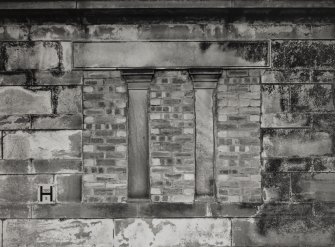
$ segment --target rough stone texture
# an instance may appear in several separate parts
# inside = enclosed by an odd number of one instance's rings
[[[104,75],[103,79],[97,79],[96,73],[87,76],[84,81],[84,93],[83,97],[84,111],[84,126],[83,141],[84,161],[83,192],[83,202],[125,202],[127,195],[127,121],[126,117],[127,93],[125,82],[121,79],[119,70],[111,74],[107,72],[99,75]]]
[[[12,247],[17,246],[25,246],[29,247],[36,246],[80,246],[84,247],[99,246],[113,246],[113,240],[114,222],[110,219],[98,219],[82,220],[78,219],[64,220],[14,220],[5,220],[3,224],[3,238],[4,246]]]
[[[329,133],[325,132],[313,132],[309,130],[283,129],[277,130],[265,130],[263,133],[263,157],[306,157],[314,155],[328,155],[332,154],[332,147],[333,143],[332,138]]]
[[[30,203],[37,202],[37,192],[38,184],[53,184],[53,175],[28,175],[30,176],[24,175],[0,175],[0,204],[10,204],[17,203],[15,204],[24,203]]]
[[[164,246],[179,247],[193,246],[195,247],[206,246],[210,247],[215,246],[230,246],[230,221],[226,219],[153,219],[128,219],[124,220],[115,220],[115,246],[131,246],[135,247],[150,246]]]
[[[117,42],[113,43],[74,43],[74,67],[79,68],[89,68],[148,67],[209,67],[232,66],[236,67],[241,66],[254,66],[263,67],[268,65],[267,57],[268,51],[268,46],[267,42],[191,42],[187,43],[183,42]],[[107,52],[111,56],[103,56]]]
[[[328,201],[333,202],[335,199],[334,185],[335,183],[335,173],[315,173],[311,174],[305,173],[296,174],[292,175],[292,194],[293,200],[298,201],[308,201],[313,200],[322,202],[323,201]]]
[[[32,160],[20,160],[11,159],[7,160],[0,160],[0,174],[36,174],[43,173],[43,174],[47,173],[51,174],[62,173],[76,173],[82,171],[82,161],[77,159],[60,159],[40,160],[36,159]]]
[[[51,114],[52,112],[51,95],[51,91],[47,90],[34,90],[34,88],[29,88],[29,89],[18,87],[0,87],[0,114],[3,115],[28,114]]]
[[[277,217],[266,217],[258,219],[256,218],[233,219],[232,223],[233,239],[233,246],[298,246],[329,246],[334,245],[334,218],[301,217],[279,216]]]
[[[68,159],[70,158],[77,159],[81,158],[81,131],[67,131],[46,131],[28,132],[18,131],[4,132],[3,143],[3,155],[5,159],[52,159],[50,158],[59,159]]]
[[[259,120],[261,99],[260,94],[260,76],[249,76],[249,71],[241,71],[238,73],[231,73],[226,77],[222,77],[219,82],[217,90],[217,121],[216,126],[217,130],[216,175],[217,196],[219,201],[224,202],[258,202],[261,200],[260,151],[260,125]]]
[[[150,139],[150,154],[151,160],[150,164],[151,198],[153,202],[179,202],[192,203],[194,199],[195,189],[195,161],[194,152],[195,146],[194,105],[194,93],[193,86],[188,75],[185,71],[168,71],[164,72],[157,72],[153,81],[150,87],[150,108],[149,117]]]
[[[51,70],[68,70],[71,65],[71,53],[69,50],[68,43],[64,42],[12,42],[8,43],[3,44],[5,51],[6,57],[8,58],[5,65],[5,71],[11,71],[28,69]]]

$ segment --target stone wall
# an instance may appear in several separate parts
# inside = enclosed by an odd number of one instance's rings
[[[0,23],[0,229],[0,246],[203,246],[333,246],[335,226],[334,120],[335,34],[335,19],[332,11],[279,10],[274,13],[269,10],[237,11],[225,15],[181,15],[143,16],[130,14],[124,17],[96,13],[58,16],[4,14]],[[130,89],[147,90],[148,152],[148,197],[134,199],[129,196],[129,179],[141,179],[130,173],[129,151]],[[39,184],[51,184],[55,186],[56,200],[49,204],[40,204],[38,194]]]

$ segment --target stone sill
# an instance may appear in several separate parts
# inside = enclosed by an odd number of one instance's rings
[[[57,219],[74,218],[85,219],[100,218],[104,219],[141,218],[237,218],[260,217],[266,216],[273,217],[281,217],[282,215],[299,216],[313,216],[314,214],[318,216],[327,215],[333,217],[335,216],[334,203],[282,203],[260,204],[223,204],[212,202],[197,202],[193,204],[171,203],[152,203],[138,202],[136,203],[116,203],[112,204],[102,203],[68,203],[46,204],[0,204],[0,219],[25,219],[29,218],[38,219]]]
[[[219,9],[244,8],[266,9],[267,8],[335,8],[335,0],[257,0],[206,0],[208,1],[201,0],[134,0],[136,1],[129,0],[117,1],[109,0],[65,0],[59,1],[53,0],[19,0],[13,1],[0,1],[0,10],[9,9],[15,10],[52,9],[135,9],[139,8],[148,9],[167,9],[171,8],[176,9],[219,8]]]

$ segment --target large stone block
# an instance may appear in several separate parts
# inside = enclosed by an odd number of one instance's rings
[[[78,159],[73,160],[71,159],[62,159],[40,160],[20,160],[11,159],[7,160],[0,160],[0,174],[38,174],[42,173],[44,174],[67,173],[79,173],[82,169],[82,161]]]
[[[74,66],[78,68],[127,67],[168,67],[213,66],[268,66],[267,56],[268,52],[268,43],[263,41],[255,42],[179,42],[121,42],[99,43],[74,43]],[[104,55],[109,53],[109,56]]]
[[[49,184],[53,183],[53,175],[28,175],[30,176],[24,175],[0,175],[0,203],[6,204],[9,203],[28,203],[37,202],[37,198],[38,184]]]
[[[335,193],[334,189],[335,185],[335,173],[315,173],[313,174],[304,173],[300,174],[292,174],[292,194],[293,200],[298,201],[308,201],[312,200],[321,201],[335,202]]]
[[[304,246],[311,246],[315,247],[328,246],[332,246],[335,244],[334,235],[334,218],[322,218],[285,216],[272,217],[250,218],[232,219],[232,237],[233,246],[245,247],[258,246],[283,246],[287,247]]]
[[[36,71],[35,74],[35,83],[38,85],[78,85],[82,84],[82,80],[83,72],[81,71],[77,71],[65,72],[60,74],[56,74],[48,71]]]
[[[82,115],[80,114],[73,115],[71,114],[62,114],[60,115],[45,115],[39,116],[37,115],[31,116],[31,128],[34,129],[82,129],[83,125]],[[0,129],[1,127],[1,117],[0,119]]]
[[[58,92],[57,93],[56,113],[60,114],[77,113],[81,113],[82,111],[82,88],[80,87],[75,87],[71,86],[73,87],[60,87]]]
[[[281,129],[274,130],[264,130],[263,135],[263,150],[262,157],[307,157],[313,155],[327,155],[332,154],[332,150],[333,144],[332,138],[330,134],[326,132],[313,132],[309,130]]]
[[[0,115],[28,114],[52,114],[51,95],[51,90],[40,90],[32,88],[30,89],[19,87],[2,87],[0,90]]]
[[[42,70],[55,69],[59,69],[60,60],[59,53],[62,53],[62,49],[60,43],[54,42],[13,42],[11,43],[5,43],[6,55],[8,58],[7,62],[5,66],[7,71],[23,70],[28,69],[37,69]]]
[[[151,246],[159,246],[182,247],[190,246],[195,247],[206,246],[210,247],[219,246],[230,246],[231,241],[230,236],[230,219],[205,219],[195,218],[193,219],[133,219],[115,220],[115,246],[130,246],[134,247]]]
[[[3,145],[4,159],[29,159],[31,158],[36,159],[67,159],[65,158],[79,159],[81,156],[81,130],[75,131],[65,130],[63,131],[48,131],[26,132],[20,131],[4,132]]]
[[[82,220],[78,219],[64,220],[18,220],[5,220],[3,226],[3,242],[6,247],[23,246],[31,247],[36,246],[67,246],[72,247],[76,246],[85,247],[100,246],[102,247],[113,246],[113,238],[114,224],[112,219],[96,219]]]
[[[15,129],[13,130],[22,129],[29,129],[31,124],[31,121],[29,116],[14,116],[16,115],[2,116],[0,114],[0,129],[3,130],[8,130]]]
[[[326,40],[305,40],[307,41],[298,40],[286,41],[278,40],[272,42],[273,51],[272,56],[274,68],[305,68],[328,69],[332,69],[335,64],[334,53],[335,55],[335,42]]]
[[[80,174],[64,174],[62,175],[57,175],[56,177],[57,191],[57,201],[60,202],[81,202],[81,197],[82,191],[81,186],[82,188],[82,175]]]
[[[327,112],[335,110],[334,103],[333,94],[333,90],[332,85],[328,84],[314,84],[310,85],[291,85],[290,96],[291,97],[290,102],[290,107],[292,112]]]

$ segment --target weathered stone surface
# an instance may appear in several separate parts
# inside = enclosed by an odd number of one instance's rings
[[[56,218],[54,219],[63,218],[77,218],[81,219],[104,218],[131,218],[138,217],[137,212],[137,208],[139,206],[135,203],[85,203],[61,203],[59,204],[40,204],[32,206],[32,218]],[[142,217],[145,217],[144,213]]]
[[[3,115],[26,114],[52,114],[51,97],[51,91],[47,90],[37,90],[39,89],[34,90],[34,88],[29,89],[20,87],[2,87],[0,90],[0,114]]]
[[[108,43],[74,43],[74,66],[79,68],[130,67],[168,67],[213,66],[268,66],[267,58],[268,48],[267,42],[120,42]],[[105,56],[106,53],[111,55]]]
[[[286,128],[305,127],[309,127],[311,124],[311,119],[310,115],[306,114],[292,113],[270,113],[266,114],[262,114],[261,120],[262,122],[262,127],[265,128]]]
[[[289,93],[289,86],[287,85],[262,85],[261,89],[262,95],[262,111],[263,115],[266,114],[271,114],[287,112],[289,109],[289,100],[290,102]]]
[[[312,71],[308,69],[287,69],[283,70],[267,70],[262,74],[261,81],[263,83],[309,83]]]
[[[52,158],[59,159],[76,159],[81,157],[81,131],[67,131],[48,131],[26,132],[21,131],[13,132],[5,132],[4,135],[3,141],[4,159],[27,159],[31,158],[38,159],[48,159]]]
[[[114,224],[112,219],[92,219],[88,220],[72,219],[70,220],[5,220],[3,226],[3,239],[4,245],[9,247],[20,246],[75,246],[87,247],[96,246],[113,246],[113,236]]]
[[[259,219],[255,218],[233,219],[232,224],[233,246],[268,246],[313,246],[317,247],[324,246],[330,246],[334,245],[334,218],[322,218],[304,217],[281,216],[277,217],[264,217]]]
[[[206,246],[210,247],[219,246],[230,246],[230,220],[226,219],[201,219],[133,219],[115,220],[115,246],[131,246],[135,247],[150,246],[168,246],[172,247],[187,246]]]
[[[320,40],[299,41],[291,40],[286,41],[278,40],[272,42],[272,47],[275,48],[272,56],[274,68],[304,68],[327,69],[332,69],[335,64],[334,55],[335,49],[335,45],[334,41]]]
[[[310,26],[306,24],[284,23],[266,23],[262,22],[258,23],[233,22],[228,26],[229,36],[230,39],[246,39],[250,40],[257,39],[277,39],[281,38],[286,39],[305,39],[310,37]]]
[[[51,72],[47,71],[36,71],[35,74],[35,83],[38,85],[78,85],[82,84],[83,71],[76,71],[66,72],[59,74],[55,74]]]
[[[39,69],[43,70],[52,69],[57,69],[59,65],[60,61],[59,55],[58,53],[61,48],[59,43],[53,42],[16,42],[14,43],[6,43],[6,52],[8,59],[6,66],[6,71],[11,71],[29,69]]]
[[[6,204],[15,203],[28,203],[37,202],[37,194],[38,184],[47,184],[53,183],[53,175],[28,175],[30,176],[24,175],[0,175],[0,203]]]
[[[32,25],[30,29],[30,36],[31,40],[47,40],[45,41],[54,40],[72,40],[77,38],[80,37],[80,27],[76,25],[56,24],[44,24],[40,25]]]
[[[0,204],[0,218],[3,219],[18,219],[23,218],[21,219],[26,219],[31,217],[31,209],[30,205],[26,204],[23,204],[27,202],[23,202],[22,204],[13,203],[9,204]],[[0,238],[1,240],[1,236]],[[0,245],[1,247],[1,243]]]
[[[42,160],[18,160],[12,159],[10,160],[0,160],[0,174],[38,174],[42,173],[46,174],[65,173],[76,173],[81,171],[82,161],[77,159],[75,160],[60,159]]]
[[[191,204],[179,203],[140,203],[139,206],[138,217],[168,218],[173,217],[173,218],[196,217],[201,217],[208,216],[207,211],[207,205],[204,203],[195,203]]]
[[[334,111],[334,105],[333,92],[332,85],[318,84],[312,85],[291,85],[290,96],[291,98],[290,103],[291,107],[291,111],[296,112],[325,112]]]
[[[57,96],[57,105],[56,112],[59,114],[77,113],[81,113],[82,111],[82,88],[80,87],[60,87]]]
[[[287,201],[289,200],[290,192],[290,174],[286,173],[262,173],[262,183],[263,197],[263,201],[267,203],[272,202],[278,202]]]
[[[60,115],[58,114],[56,115],[46,115],[38,116],[36,115],[31,117],[32,123],[32,129],[82,129],[83,125],[82,115],[80,114],[73,115],[71,114],[65,114]],[[0,129],[1,127],[1,119],[0,121]]]
[[[1,73],[0,76],[0,84],[1,86],[18,85],[26,85],[27,83],[26,73],[25,73],[19,72],[21,73]]]
[[[196,122],[196,132],[197,130],[196,139],[196,196],[214,196],[214,131],[213,102],[213,95],[214,91],[211,89],[197,89],[195,92],[195,100]]]
[[[28,26],[27,25],[23,25],[6,23],[5,25],[0,26],[0,40],[16,40],[23,41],[28,40],[29,30]]]
[[[307,201],[311,200],[332,202],[335,201],[335,193],[334,189],[335,183],[335,173],[316,173],[312,174],[303,173],[299,174],[292,174],[292,196],[293,200],[298,201]]]
[[[31,121],[29,116],[17,116],[13,115],[7,116],[1,116],[0,114],[0,129],[3,130],[8,130],[25,129],[29,129],[31,124]]]
[[[265,172],[282,172],[303,171],[307,171],[316,169],[317,170],[319,168],[315,168],[314,164],[314,160],[311,158],[266,158],[268,159],[263,159],[263,167],[262,167]]]
[[[326,155],[332,153],[332,144],[333,146],[331,135],[325,132],[314,132],[307,130],[281,129],[275,130],[267,130],[263,132],[263,151],[262,153],[263,157],[307,157],[311,155]]]
[[[57,175],[55,180],[57,187],[57,201],[60,202],[81,202],[81,198],[82,190],[81,191],[82,183],[82,175],[80,174],[64,174],[62,175]]]

